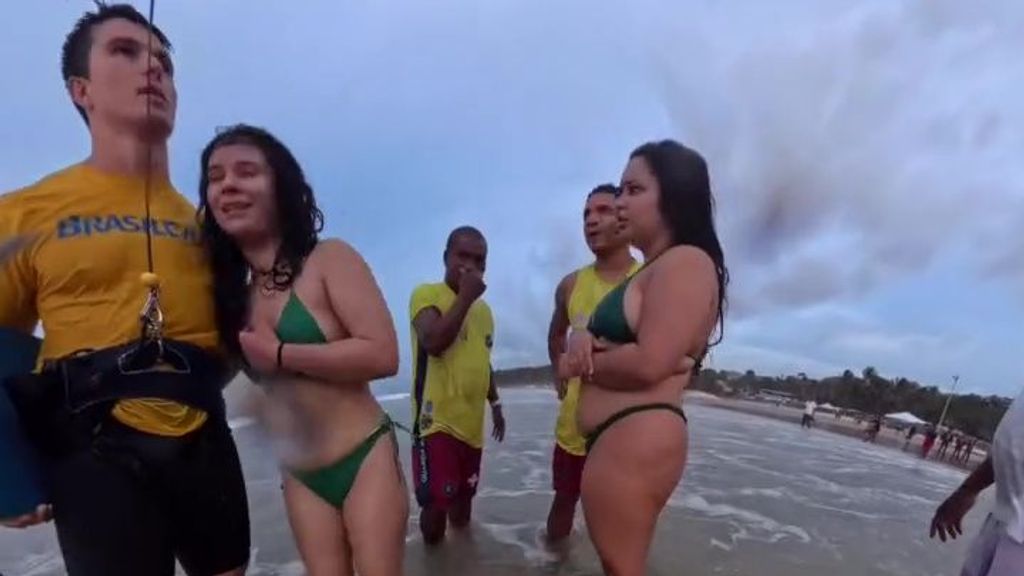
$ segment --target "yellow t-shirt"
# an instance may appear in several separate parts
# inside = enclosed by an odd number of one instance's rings
[[[423,437],[441,430],[476,448],[482,448],[484,443],[484,412],[491,375],[491,351],[493,343],[494,323],[490,307],[479,298],[472,305],[455,340],[440,357],[431,356],[420,348],[415,328],[411,327],[414,364],[414,381],[412,395],[413,418],[419,402],[423,403],[420,419],[420,429]],[[410,323],[424,308],[435,307],[444,315],[455,302],[456,294],[444,282],[417,286],[410,298]]]
[[[601,279],[595,271],[593,265],[589,265],[576,271],[574,284],[567,303],[567,310],[570,321],[578,320],[584,323],[589,319],[597,305],[617,284],[608,283]],[[556,423],[556,442],[562,449],[571,454],[581,456],[586,455],[586,443],[577,426],[576,414],[580,388],[580,379],[574,378],[569,380],[565,396],[562,401]],[[629,271],[630,276],[640,269],[641,264],[637,261]]]
[[[0,263],[0,325],[30,332],[40,320],[45,334],[37,365],[48,359],[58,358],[82,349],[118,346],[140,337],[140,313],[148,293],[140,281],[140,274],[147,270],[145,222],[145,188],[143,179],[105,173],[81,163],[55,173],[25,188],[0,196],[0,241],[23,234],[32,243],[6,263]],[[154,270],[161,277],[161,305],[165,318],[165,337],[219,350],[211,288],[212,277],[201,245],[194,207],[167,182],[152,182],[150,199]],[[203,411],[161,399],[137,399],[118,402],[113,413],[120,421],[144,432],[170,436],[183,435],[201,426],[207,417]]]

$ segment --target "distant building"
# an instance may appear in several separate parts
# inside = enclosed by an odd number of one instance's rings
[[[728,396],[735,394],[734,388],[721,379],[715,381],[715,385],[716,391],[720,394]]]
[[[762,388],[755,396],[756,399],[772,402],[784,403],[798,400],[794,394],[793,394],[778,390],[766,389]]]

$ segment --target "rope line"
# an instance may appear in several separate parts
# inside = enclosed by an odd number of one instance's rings
[[[142,283],[148,287],[148,295],[140,317],[142,341],[154,341],[162,344],[163,316],[159,300],[159,280],[155,274],[154,265],[151,203],[153,144],[152,140],[147,140],[146,153],[146,167],[144,179],[145,230],[147,261],[147,274],[143,274]],[[155,0],[150,0],[148,16],[146,81],[148,87],[146,102],[146,124],[148,128],[152,118],[152,83],[153,49]]]

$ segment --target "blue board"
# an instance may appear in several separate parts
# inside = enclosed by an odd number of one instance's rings
[[[39,504],[46,503],[38,462],[18,422],[17,415],[4,387],[0,387],[0,518],[11,518],[33,511]],[[33,369],[41,342],[37,338],[7,329],[0,328],[0,382],[10,376],[28,373]]]

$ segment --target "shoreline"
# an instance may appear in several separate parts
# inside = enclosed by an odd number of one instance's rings
[[[800,425],[803,412],[801,408],[782,406],[777,406],[771,403],[717,396],[704,391],[685,390],[683,400],[684,406],[689,402],[790,423],[796,426]],[[818,430],[845,436],[863,441],[867,428],[867,422],[858,423],[850,417],[836,418],[833,414],[820,413],[815,415],[811,431]],[[919,456],[924,436],[918,433],[904,451],[905,433],[883,426],[874,444],[887,449],[902,451]],[[955,462],[935,458],[940,443],[936,442],[928,457],[929,460],[963,472],[970,472],[986,458],[986,452],[976,448],[967,463]],[[513,381],[498,383],[499,389],[546,389],[551,387],[548,382]],[[952,446],[947,453],[952,454]]]
[[[684,405],[690,402],[750,415],[760,416],[780,421],[789,422],[796,426],[800,425],[803,412],[800,408],[781,406],[763,402],[720,397],[701,391],[685,391],[684,396]],[[831,414],[820,413],[815,415],[813,427],[809,431],[819,430],[864,441],[868,422],[858,423],[848,416],[838,420]],[[915,454],[919,457],[923,440],[923,434],[917,434],[905,449],[905,433],[883,426],[874,444],[889,449]],[[956,462],[935,458],[940,443],[936,442],[927,459],[954,469],[965,472],[970,472],[985,459],[987,453],[976,448],[966,463]],[[952,446],[947,453],[952,454]]]

